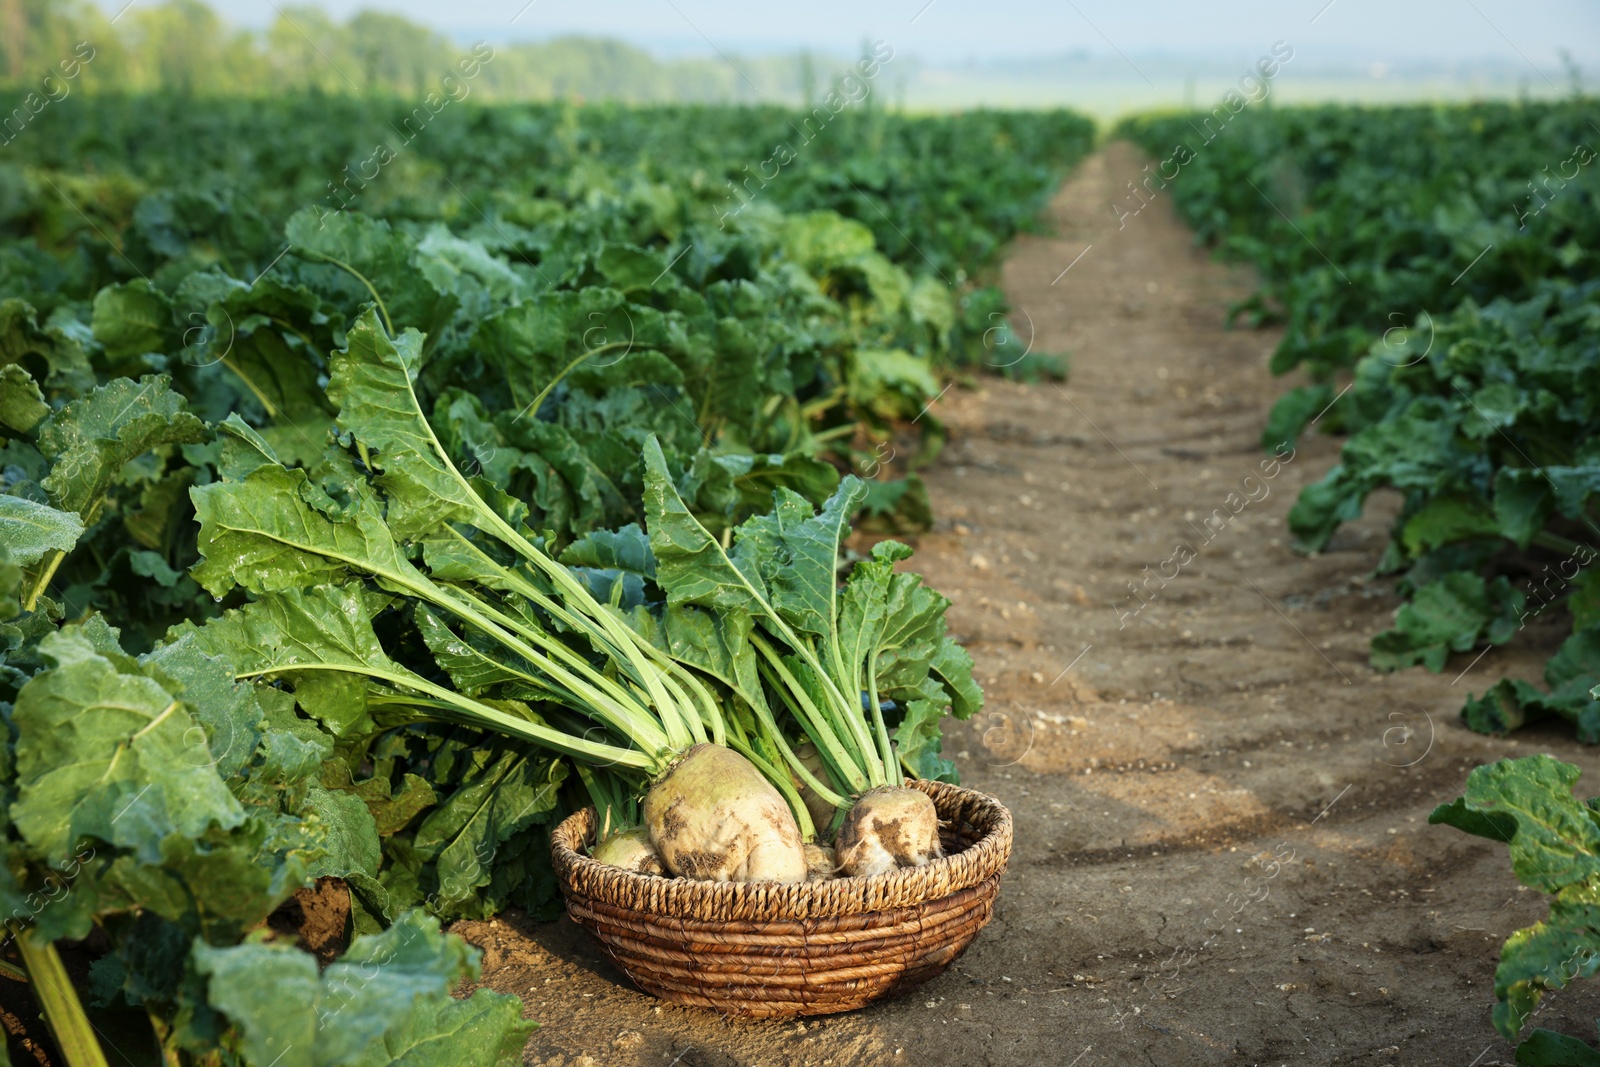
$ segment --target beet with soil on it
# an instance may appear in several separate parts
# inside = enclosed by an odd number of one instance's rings
[[[645,795],[642,811],[651,841],[669,873],[677,876],[713,881],[749,882],[753,881],[802,882],[807,879],[807,863],[798,824],[786,800],[752,763],[729,748],[713,744],[695,744]]]
[[[908,867],[920,867],[944,855],[938,832],[938,813],[930,797],[921,791],[907,787],[882,787],[863,794],[847,814],[836,839],[836,851],[841,871],[848,876],[870,876]]]

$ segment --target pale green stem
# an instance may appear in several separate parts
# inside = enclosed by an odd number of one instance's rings
[[[446,713],[452,709],[464,724],[493,730],[521,738],[584,760],[602,765],[621,765],[656,773],[665,769],[668,751],[662,748],[654,758],[642,752],[574,737],[546,726],[513,716],[416,675],[401,675],[361,665],[298,663],[238,674],[237,679],[244,680],[294,671],[331,670],[363,675],[402,689],[412,689],[425,694],[438,703],[427,704]]]
[[[39,939],[35,930],[24,930],[15,937],[24,966],[28,972],[36,999],[39,1003],[56,1043],[69,1067],[109,1067],[106,1058],[53,942]]]
[[[395,332],[392,321],[383,300],[371,281],[349,264],[328,255],[308,249],[298,249],[303,254],[308,254],[322,259],[345,270],[363,284],[372,296],[383,319],[388,336],[393,337]]]
[[[859,793],[870,786],[865,770],[842,744],[824,717],[775,651],[764,642],[752,637],[752,641],[764,657],[758,664],[791,709],[799,712],[802,722],[811,725],[807,733],[848,788]]]
[[[663,716],[660,722],[644,707],[615,698],[605,689],[571,673],[489,619],[477,607],[445,600],[441,604],[539,667],[593,708],[597,715],[634,740],[651,747],[660,749],[684,747],[684,743],[674,738],[670,720]],[[481,608],[495,614],[500,614],[486,604]],[[604,686],[615,686],[610,680],[601,678]],[[590,673],[594,671],[586,664],[584,669]]]
[[[821,781],[800,759],[793,751],[772,718],[769,710],[751,705],[765,735],[777,748],[787,764],[802,781],[827,802],[836,808],[848,809],[852,802]]]
[[[695,712],[695,704],[689,695],[671,673],[663,670],[660,674],[661,682],[668,690],[673,702],[673,708],[680,713]],[[692,743],[707,743],[708,737],[703,726],[700,715],[696,712],[692,714],[681,714],[682,723],[692,736]],[[650,663],[646,665],[652,669],[661,670],[656,664]]]
[[[67,554],[59,549],[52,552],[50,561],[36,579],[23,604],[23,609],[30,612],[34,610],[36,602],[54,576]]]
[[[502,566],[458,530],[447,525],[448,532],[473,554],[481,565],[493,570],[498,578],[512,591],[525,597],[574,629],[588,633],[602,644],[601,651],[620,661],[619,666],[633,666],[622,651],[612,644],[610,632],[595,619],[573,613],[564,605],[539,589],[515,570]]]
[[[576,695],[583,695],[581,685],[603,693],[607,708],[622,712],[625,721],[612,724],[631,735],[636,713],[649,719],[651,730],[665,729],[665,733],[650,738],[650,743],[663,747],[684,748],[691,742],[681,730],[672,730],[673,722],[663,721],[659,727],[648,708],[641,704],[635,695],[598,671],[578,654],[556,639],[454,586],[439,586],[460,594],[466,604],[443,603],[439,604],[470,622],[511,650],[538,664]],[[569,674],[563,679],[544,656],[530,653],[533,649],[501,631],[499,627],[537,644],[578,674],[577,680]],[[495,622],[498,626],[486,626],[468,613],[474,611]],[[576,687],[569,683],[574,680],[580,684]]]
[[[898,774],[898,762],[895,756],[891,738],[887,729],[877,688],[876,669],[876,649],[872,649],[867,660],[867,697],[870,702],[881,756],[883,773],[886,785],[900,785],[902,776]],[[891,774],[895,780],[889,781]]]

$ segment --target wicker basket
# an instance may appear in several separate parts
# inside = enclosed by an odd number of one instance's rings
[[[552,834],[552,856],[570,916],[596,936],[617,966],[641,989],[668,1002],[711,1008],[725,1014],[758,1017],[818,1015],[851,1010],[930,980],[955,960],[988,921],[1012,844],[1012,818],[1000,803],[986,794],[938,782],[907,782],[931,796],[938,811],[947,856],[928,865],[866,878],[843,878],[804,884],[710,882],[636,875],[592,860],[586,854],[596,816],[591,808],[565,819]]]

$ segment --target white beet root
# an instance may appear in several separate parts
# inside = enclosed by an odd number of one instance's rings
[[[783,797],[747,759],[727,747],[711,744],[694,745],[645,795],[642,810],[650,838],[668,872],[676,876],[713,881],[750,882],[756,881],[805,882],[808,870],[798,824]]]
[[[665,876],[666,870],[659,854],[651,842],[648,829],[642,826],[612,834],[596,845],[591,852],[592,859],[641,875]]]
[[[834,850],[827,846],[807,842],[803,847],[806,860],[808,882],[827,880],[835,877],[838,872],[838,865]]]
[[[884,787],[864,793],[847,814],[835,842],[839,865],[846,876],[868,876],[923,865],[944,855],[938,832],[938,815],[931,798],[921,791],[904,787]]]

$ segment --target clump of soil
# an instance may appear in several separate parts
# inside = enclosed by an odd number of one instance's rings
[[[350,891],[346,882],[338,878],[324,877],[318,879],[314,886],[298,890],[266,919],[266,925],[277,937],[293,940],[298,947],[315,955],[320,965],[324,967],[344,952],[350,941],[351,907]]]

